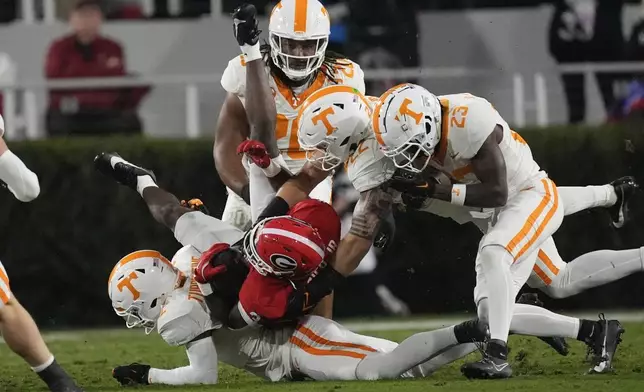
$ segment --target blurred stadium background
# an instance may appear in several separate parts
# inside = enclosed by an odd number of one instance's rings
[[[0,195],[0,255],[12,279],[12,288],[42,328],[106,327],[122,324],[109,305],[106,287],[108,271],[124,255],[136,249],[153,248],[171,255],[178,247],[170,233],[153,223],[139,197],[106,181],[93,172],[92,159],[97,152],[111,148],[133,161],[155,169],[163,185],[183,197],[201,197],[215,215],[222,213],[226,190],[215,172],[211,149],[217,115],[225,94],[218,81],[229,60],[240,53],[232,34],[230,13],[240,0],[107,0],[99,2],[105,19],[100,33],[119,43],[124,51],[117,71],[107,76],[82,67],[68,70],[68,52],[51,49],[54,41],[70,33],[67,17],[76,10],[74,0],[2,0],[0,8],[0,89],[8,143],[40,177],[43,191],[36,202],[22,205],[5,192]],[[330,46],[360,63],[365,71],[368,95],[377,95],[401,81],[415,81],[437,94],[467,92],[486,97],[531,144],[538,159],[560,185],[601,184],[625,174],[644,175],[640,150],[644,91],[640,76],[644,74],[644,6],[638,1],[610,0],[548,1],[526,0],[321,0],[329,10],[333,24]],[[473,262],[479,236],[476,229],[422,214],[399,212],[395,244],[384,254],[374,252],[336,296],[337,316],[345,317],[472,312]],[[568,218],[556,239],[564,258],[569,260],[587,251],[644,246],[643,208],[635,204],[635,222],[619,233],[609,228],[605,211],[590,211]],[[644,288],[638,275],[569,299],[546,301],[553,310],[639,309],[644,303]],[[349,184],[338,177],[335,203],[340,213],[349,214],[356,197]],[[252,0],[262,12],[261,24],[266,32],[266,13],[276,2]],[[83,104],[88,94],[111,102],[95,110]]]

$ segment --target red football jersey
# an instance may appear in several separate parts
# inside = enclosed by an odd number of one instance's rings
[[[288,214],[293,217],[301,220],[309,224],[317,230],[320,236],[326,245],[326,249],[327,255],[334,253],[340,240],[341,232],[341,221],[336,212],[330,204],[314,199],[306,199],[292,207]]]
[[[270,276],[263,276],[252,268],[242,286],[239,296],[238,308],[241,315],[248,325],[258,324],[261,321],[276,321],[282,318],[285,314],[287,309],[289,296],[295,290],[290,281]]]

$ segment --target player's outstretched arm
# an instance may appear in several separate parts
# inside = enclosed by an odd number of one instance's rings
[[[211,337],[213,331],[208,331],[185,345],[189,363],[189,365],[172,369],[162,369],[154,368],[149,365],[134,363],[128,365],[115,367],[112,372],[113,377],[123,386],[158,384],[171,385],[183,385],[206,384],[212,385],[218,383],[218,357],[215,345]]]
[[[96,156],[94,162],[95,168],[104,175],[113,179],[120,184],[127,186],[139,193],[146,203],[152,215],[156,221],[164,225],[174,232],[177,220],[184,214],[193,211],[192,209],[182,206],[179,200],[171,193],[158,187],[154,173],[147,169],[135,165],[125,160],[116,153],[103,153]]]
[[[382,186],[361,192],[359,201],[354,209],[352,223],[349,233],[340,242],[334,261],[332,263],[333,267],[342,275],[347,276],[354,271],[372,246],[373,242],[380,230],[382,222],[387,218],[391,211],[393,200],[392,196]]]
[[[275,135],[275,126],[277,114],[275,103],[269,84],[266,66],[260,48],[259,39],[261,31],[258,27],[257,14],[255,6],[251,4],[242,4],[233,11],[234,33],[243,55],[246,69],[246,78],[245,105],[250,127],[250,138],[262,142],[266,147],[270,156],[274,158],[279,155]]]
[[[2,129],[0,129],[0,180],[14,195],[17,199],[23,202],[28,202],[33,200],[39,195],[40,189],[38,178],[36,174],[26,167],[22,160],[10,151],[6,143],[2,137]]]
[[[243,199],[246,203],[250,203],[249,182],[247,173],[242,163],[242,159],[237,153],[237,149],[240,144],[246,140],[249,135],[249,125],[244,107],[239,98],[233,94],[228,93],[220,112],[216,129],[213,151],[213,155],[216,169],[219,176],[224,184]]]

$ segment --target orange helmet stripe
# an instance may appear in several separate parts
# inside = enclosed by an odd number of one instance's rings
[[[312,94],[308,97],[305,104],[299,109],[297,117],[294,124],[300,124],[301,117],[306,109],[311,104],[315,101],[325,96],[335,93],[340,93],[344,92],[353,94],[359,97],[365,104],[369,109],[370,107],[369,103],[367,100],[358,90],[352,87],[344,85],[332,85],[318,90]]]
[[[294,33],[306,33],[307,27],[307,16],[308,0],[295,0],[295,6],[294,29]]]
[[[372,124],[375,136],[377,141],[381,146],[385,146],[384,140],[382,138],[379,121],[379,113],[384,103],[387,99],[394,91],[408,83],[403,83],[393,87],[388,90],[381,96],[376,105],[372,113]]]
[[[166,258],[157,251],[147,250],[142,250],[133,252],[121,259],[115,266],[111,272],[108,281],[111,281],[113,276],[118,268],[135,260],[140,258],[144,258],[148,257],[153,258],[157,258],[172,268],[172,263]]]

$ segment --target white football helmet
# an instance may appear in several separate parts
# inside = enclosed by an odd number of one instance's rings
[[[330,171],[336,168],[348,158],[351,146],[357,143],[368,135],[368,130],[371,113],[370,102],[357,89],[343,85],[331,85],[318,90],[306,99],[300,109],[295,123],[298,124],[298,140],[300,145],[306,152],[306,159],[325,171]]]
[[[301,80],[307,77],[322,66],[330,34],[330,19],[327,11],[318,0],[282,0],[273,8],[269,20],[269,38],[272,60],[291,80]]]
[[[397,167],[417,173],[422,172],[428,164],[440,139],[441,132],[442,112],[441,105],[437,97],[421,86],[406,83],[393,87],[382,95],[375,107],[372,114],[372,125],[375,136],[385,155],[392,159]]]
[[[154,329],[167,297],[174,289],[180,274],[171,263],[157,251],[142,250],[131,253],[120,260],[113,269],[110,275],[108,283],[108,293],[116,314],[124,318],[128,328],[143,327],[147,335]]]

